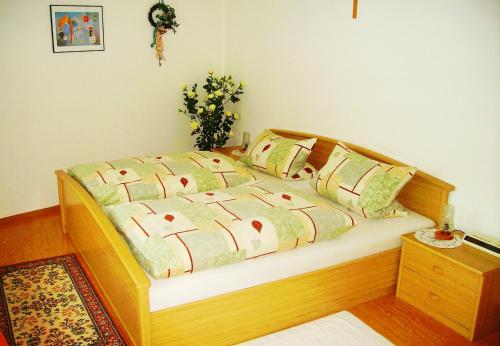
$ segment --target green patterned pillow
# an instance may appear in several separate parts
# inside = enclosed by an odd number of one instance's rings
[[[398,194],[404,186],[415,175],[416,167],[400,167],[382,163],[365,157],[351,150],[343,143],[339,141],[325,165],[311,181],[311,185],[317,190],[319,194],[332,200],[367,218],[380,218],[407,215],[406,211],[395,199]]]
[[[301,140],[297,140],[283,137],[276,134],[269,130],[264,130],[248,148],[240,160],[248,166],[258,170],[278,177],[282,179],[289,180],[297,179],[297,174],[304,169],[307,160],[316,142],[316,138]]]

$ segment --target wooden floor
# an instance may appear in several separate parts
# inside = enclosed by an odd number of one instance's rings
[[[451,345],[500,345],[500,332],[493,334],[473,343],[464,337],[424,314],[412,306],[398,299],[394,296],[388,296],[359,305],[348,310],[351,312],[375,330],[394,343],[398,345],[426,345],[430,346]]]
[[[54,207],[23,215],[0,219],[0,266],[30,261],[67,254],[73,251],[64,236],[62,230],[59,209]]]
[[[427,346],[452,345],[500,345],[500,331],[483,339],[473,343],[409,305],[396,299],[395,296],[388,296],[353,307],[350,311],[378,332],[397,345],[423,345]],[[60,227],[60,216],[57,208],[50,208],[40,212],[36,212],[20,217],[12,217],[0,220],[0,266],[18,263],[67,254],[73,251],[65,238]]]

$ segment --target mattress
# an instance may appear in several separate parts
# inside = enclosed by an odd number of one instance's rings
[[[271,346],[280,346],[325,345],[360,346],[369,345],[371,346],[394,345],[372,329],[352,314],[346,311],[341,312],[327,316],[323,318],[306,323],[278,332],[246,342],[238,345],[245,346],[258,346],[262,345]]]
[[[343,209],[354,218],[357,224],[352,230],[342,235],[334,240],[321,242],[306,246],[290,251],[270,255],[239,263],[206,270],[183,276],[174,277],[167,280],[150,278],[151,286],[149,291],[150,305],[151,312],[160,310],[263,284],[317,270],[402,246],[400,236],[415,230],[435,226],[433,221],[412,211],[407,216],[403,217],[384,219],[367,219]],[[309,185],[308,181],[286,181],[291,187],[316,194],[315,190]],[[257,179],[273,181],[280,179],[252,170]]]

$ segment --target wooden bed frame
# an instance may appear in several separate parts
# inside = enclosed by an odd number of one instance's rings
[[[103,299],[128,344],[141,345],[180,344],[234,344],[312,320],[394,292],[397,278],[400,249],[395,249],[327,268],[202,300],[154,312],[149,312],[149,293],[150,281],[115,228],[86,190],[63,170],[57,170],[57,176],[63,228]],[[454,186],[422,172],[418,173],[405,187],[397,198],[403,205],[437,222],[447,201],[449,192],[454,190]],[[317,168],[323,167],[337,141],[329,138],[291,131],[272,129],[276,133],[286,137],[300,139],[316,137],[318,141],[308,161]],[[352,149],[366,156],[394,165],[405,165],[397,161],[359,146],[346,143]]]

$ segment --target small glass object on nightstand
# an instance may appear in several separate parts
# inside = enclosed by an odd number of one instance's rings
[[[453,239],[454,225],[454,206],[450,204],[447,204],[444,209],[440,220],[439,229],[435,233],[435,238],[438,240],[449,240]]]
[[[242,140],[242,144],[240,148],[238,149],[233,150],[231,153],[236,156],[241,156],[244,154],[248,147],[250,143],[250,134],[248,131],[244,131],[243,134]]]
[[[447,231],[452,232],[455,230],[454,225],[454,221],[455,209],[453,205],[451,204],[447,204],[444,208],[444,210],[440,221],[439,228],[441,230],[449,230]]]
[[[243,133],[242,150],[242,151],[246,151],[250,143],[250,133],[248,131],[244,131]]]

